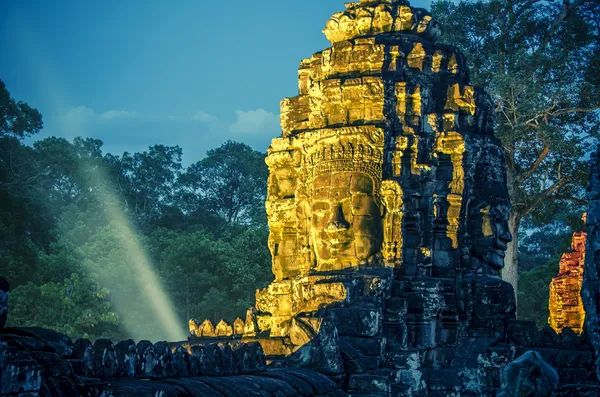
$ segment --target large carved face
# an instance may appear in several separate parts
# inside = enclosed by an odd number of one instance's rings
[[[505,252],[512,239],[508,222],[510,211],[510,204],[504,201],[495,201],[490,204],[486,203],[471,209],[467,226],[471,237],[471,254],[481,262],[496,270],[502,269],[504,265]]]
[[[339,172],[318,176],[313,183],[313,193],[311,203],[311,237],[315,251],[317,262],[317,270],[336,270],[355,266],[380,251],[382,242],[382,224],[381,211],[375,199],[375,185],[371,177],[364,173],[358,172]]]

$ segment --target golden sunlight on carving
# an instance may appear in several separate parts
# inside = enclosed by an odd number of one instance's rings
[[[414,29],[415,25],[414,20],[414,15],[410,6],[399,6],[397,13],[398,15],[396,19],[395,26],[395,31],[405,31]]]
[[[462,110],[467,112],[471,115],[475,115],[474,87],[470,86],[465,86],[461,87],[458,83],[454,85],[449,87],[448,90],[447,101],[445,105],[445,109],[449,110],[458,111]]]
[[[458,65],[457,61],[456,56],[457,55],[453,54],[450,59],[448,65],[448,70],[453,74],[457,74],[458,72]]]
[[[408,56],[408,63],[409,67],[419,69],[421,72],[423,69],[423,64],[426,54],[422,44],[420,43],[416,43],[413,48],[412,52]]]
[[[385,259],[391,263],[396,265],[400,264],[402,248],[402,230],[401,226],[404,206],[402,189],[396,181],[388,180],[382,182],[382,196],[385,209],[385,215],[383,220],[384,226],[384,243],[382,252]]]
[[[440,72],[441,68],[441,64],[443,57],[441,50],[437,50],[434,54],[432,61],[432,68],[433,72],[437,73]]]
[[[449,205],[447,216],[448,227],[447,228],[447,237],[451,239],[453,248],[458,248],[458,232],[460,213],[464,188],[464,178],[463,155],[466,150],[464,139],[459,133],[451,131],[449,132],[438,132],[436,139],[435,150],[440,153],[448,156],[449,154],[452,168],[452,180],[449,185],[451,192],[447,197],[447,201]],[[446,119],[446,115],[444,115],[444,120]]]
[[[429,29],[432,19],[431,15],[423,14],[418,22],[411,6],[404,5],[388,0],[376,1],[366,1],[346,3],[346,11],[334,14],[327,22],[323,32],[329,41],[333,44],[360,36],[391,32],[410,32],[414,34],[426,34]],[[373,3],[378,3],[375,7]]]
[[[221,320],[217,325],[215,328],[215,332],[216,336],[223,337],[233,336],[234,334],[233,327],[224,320]]]
[[[586,232],[577,232],[573,234],[572,240],[571,251],[563,254],[560,261],[559,273],[552,281],[550,285],[549,308],[550,315],[548,321],[550,325],[557,333],[561,333],[564,328],[571,328],[575,333],[580,334],[583,332],[583,327],[585,319],[585,312],[580,294],[582,285],[585,261],[585,248],[587,236]]]
[[[490,214],[491,206],[487,206],[483,208],[480,211],[483,217],[482,230],[483,234],[485,237],[489,237],[494,235],[494,232],[492,228],[492,221],[490,217]]]
[[[430,34],[435,24],[426,12],[412,8],[397,0],[366,0],[347,4],[344,12],[333,14],[323,31],[333,46],[301,61],[298,73],[298,95],[281,101],[281,137],[273,140],[266,159],[269,171],[266,205],[269,230],[268,248],[271,254],[274,280],[268,287],[256,292],[256,305],[247,311],[245,320],[238,319],[231,325],[222,320],[216,327],[208,320],[199,325],[190,320],[190,333],[198,337],[242,335],[242,341],[258,341],[268,356],[287,356],[315,338],[323,327],[323,315],[329,310],[355,310],[354,303],[382,292],[385,275],[402,268],[404,254],[424,260],[424,269],[435,260],[434,247],[407,239],[404,228],[415,236],[426,216],[420,219],[406,209],[415,206],[415,195],[405,195],[402,183],[412,183],[435,172],[443,173],[444,181],[433,195],[436,229],[450,252],[458,248],[458,229],[464,186],[463,156],[466,144],[457,130],[460,111],[474,115],[474,88],[457,84],[449,86],[441,70],[444,57],[449,57],[448,69],[455,74],[458,70],[457,59],[450,49],[435,50]],[[428,52],[432,58],[432,69],[441,80],[441,90],[449,92],[445,109],[434,110],[432,87],[419,78],[406,79],[406,74],[421,74],[428,63]]]

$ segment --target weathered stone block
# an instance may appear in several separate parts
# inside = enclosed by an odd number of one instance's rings
[[[134,341],[130,339],[131,340],[122,341],[118,343],[115,347],[115,353],[117,358],[118,364],[118,368],[117,375],[120,377],[135,377],[135,373],[137,362],[137,349]]]
[[[118,363],[113,342],[107,339],[97,339],[93,345],[94,361],[94,367],[96,376],[105,379],[114,377],[117,373],[118,367]]]
[[[42,366],[32,360],[12,360],[3,364],[2,372],[0,372],[0,394],[5,395],[20,393],[35,393],[41,390],[42,382]]]
[[[498,392],[498,397],[525,396],[537,397],[550,396],[558,386],[559,378],[555,369],[543,360],[543,358],[536,352],[530,351],[525,354],[506,366],[502,373],[502,389]]]
[[[381,317],[381,311],[373,309],[351,308],[337,308],[330,310],[330,314],[335,325],[338,330],[340,336],[345,336],[366,337],[378,335],[381,330],[382,315]]]

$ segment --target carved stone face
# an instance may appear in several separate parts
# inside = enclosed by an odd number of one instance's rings
[[[467,227],[471,235],[471,254],[482,263],[496,270],[502,269],[504,265],[505,252],[508,247],[508,243],[512,241],[512,237],[509,228],[508,222],[510,211],[510,205],[506,202],[498,201],[486,206],[482,205],[476,207],[471,210]]]
[[[381,211],[375,199],[375,185],[371,177],[361,172],[340,172],[318,176],[313,183],[313,194],[311,202],[311,234],[316,256],[318,270],[336,270],[349,267],[353,267],[380,251],[382,242],[382,224]]]

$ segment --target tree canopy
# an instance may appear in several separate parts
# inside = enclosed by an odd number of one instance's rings
[[[149,293],[136,265],[142,255],[158,278],[172,305],[179,327],[184,328],[189,318],[208,318],[215,322],[223,318],[233,320],[253,304],[255,289],[265,287],[271,277],[264,204],[267,174],[265,155],[241,143],[229,142],[207,153],[206,157],[188,167],[181,165],[182,148],[154,145],[139,153],[103,154],[101,140],[77,137],[72,141],[50,136],[27,146],[22,140],[39,132],[43,120],[38,111],[13,99],[0,80],[0,257],[1,273],[12,285],[9,322],[13,325],[49,327],[76,337],[148,338],[157,340],[167,338],[157,325],[156,309],[147,297]]]
[[[519,232],[523,220],[527,218],[541,225],[549,222],[566,209],[583,212],[583,193],[588,171],[587,161],[589,152],[600,131],[600,2],[591,0],[563,1],[507,0],[463,1],[456,3],[446,0],[440,0],[433,3],[432,11],[443,27],[442,42],[457,46],[467,57],[473,83],[483,86],[491,95],[495,104],[497,135],[503,143],[508,171],[508,186],[513,208],[510,223],[513,240],[506,258],[503,277],[517,287],[517,272],[519,260]]]

